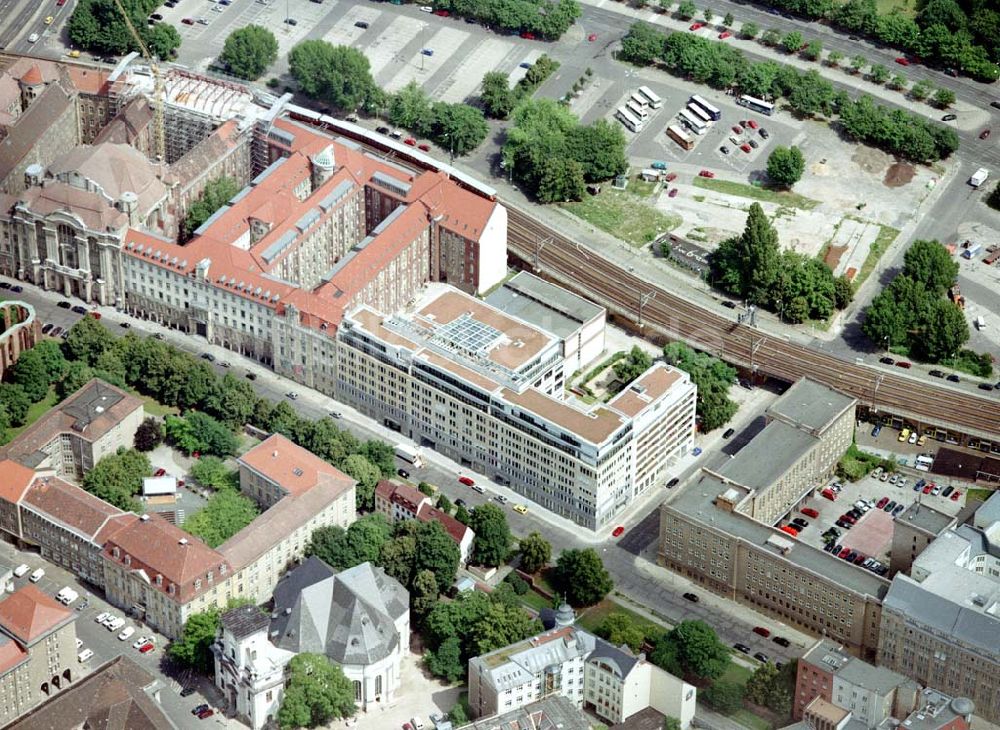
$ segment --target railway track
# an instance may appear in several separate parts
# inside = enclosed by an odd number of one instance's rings
[[[958,391],[854,363],[796,344],[783,337],[738,324],[661,287],[650,283],[576,243],[508,203],[508,244],[510,252],[535,272],[607,307],[610,313],[646,333],[672,339],[682,339],[694,346],[747,369],[790,382],[806,375],[859,399],[860,404],[966,434],[995,440],[1000,434],[1000,399]]]

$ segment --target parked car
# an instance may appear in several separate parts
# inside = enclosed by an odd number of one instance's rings
[[[699,602],[699,598],[696,594],[689,592],[682,594],[683,598],[691,602],[695,603]]]
[[[128,625],[118,636],[119,641],[124,641],[131,637],[135,632],[135,628]]]
[[[884,357],[879,358],[879,362],[883,364],[892,365],[895,363],[894,359],[886,356],[882,356]]]
[[[951,373],[953,374],[949,374],[946,378],[947,381],[955,383],[959,383],[960,382],[960,378],[957,374]]]
[[[952,114],[947,114],[942,117],[942,121],[952,121],[956,119],[958,115]]]
[[[756,626],[753,628],[753,632],[767,639],[770,636],[771,632],[770,630],[764,627],[760,626]]]
[[[20,564],[13,572],[14,576],[18,578],[22,577],[29,572],[30,569],[28,565],[24,564]]]
[[[652,169],[659,170],[666,170],[667,166],[665,162],[661,161],[653,161],[650,166]]]
[[[958,501],[962,494],[962,492],[958,490],[954,491],[956,492],[953,492],[950,498],[951,501]]]
[[[910,61],[904,57],[898,57],[894,59],[897,64],[904,66],[908,66],[910,65]]]
[[[701,177],[710,178],[715,178],[715,173],[711,171],[703,169],[697,174]]]
[[[811,518],[815,519],[819,517],[819,513],[815,508],[805,507],[800,510],[802,514],[804,514]]]
[[[881,424],[878,424],[872,429],[871,436],[877,438],[881,432],[882,426]]]
[[[723,433],[722,438],[725,439],[729,439],[733,434],[734,436],[735,431],[733,428],[729,428]]]
[[[894,364],[898,367],[906,369],[911,369],[912,365],[910,362],[906,361],[898,361]]]
[[[670,190],[668,194],[668,197],[673,198],[677,196],[679,191],[679,189],[675,187]]]
[[[39,582],[45,574],[44,569],[39,568],[32,572],[29,578],[30,582],[35,583]]]
[[[398,468],[397,473],[401,478],[408,479],[410,475],[409,472],[404,469],[399,469]]]
[[[690,31],[695,31],[699,30],[705,26],[705,23],[699,22],[694,22],[689,28]]]
[[[762,652],[758,652],[754,654],[754,658],[759,661],[766,664],[769,660],[768,656]]]
[[[759,131],[760,136],[764,139],[769,139],[769,133],[765,128],[761,128]]]
[[[742,643],[736,643],[732,646],[738,651],[745,654],[750,654],[750,648]]]
[[[740,145],[740,149],[746,153],[748,153],[752,150],[749,144],[744,143]]]
[[[747,120],[747,124],[751,129],[756,130],[759,128],[759,124],[755,121],[751,119]]]
[[[618,537],[624,533],[624,527],[620,525],[614,529],[611,536],[616,538]]]
[[[458,481],[463,485],[471,487],[475,485],[475,481],[471,478],[467,476],[459,476]]]
[[[876,504],[876,509],[882,509],[889,501],[888,497],[882,496],[884,497],[880,498]]]

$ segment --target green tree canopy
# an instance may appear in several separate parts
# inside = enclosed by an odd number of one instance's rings
[[[148,452],[153,450],[163,441],[164,435],[164,431],[162,423],[154,417],[151,416],[144,419],[137,429],[134,439],[134,445],[135,449],[141,452]]]
[[[27,416],[27,412],[31,405],[31,401],[21,386],[12,383],[0,382],[0,405],[3,409],[7,417],[9,426],[18,426],[22,424]]]
[[[723,241],[711,259],[713,276],[723,287],[744,298],[748,303],[763,304],[770,300],[771,294],[780,274],[780,260],[777,233],[758,202],[750,206],[745,230],[740,237]]]
[[[224,176],[209,181],[200,195],[190,206],[184,225],[185,235],[189,236],[213,214],[224,205],[239,192],[238,184],[234,178]]]
[[[621,612],[613,612],[605,617],[597,627],[595,633],[615,646],[626,645],[634,652],[638,652],[646,638],[643,628],[636,623],[629,615]]]
[[[389,104],[388,117],[393,124],[409,129],[419,136],[426,136],[430,133],[434,119],[431,99],[415,80],[411,81],[392,97]]]
[[[480,97],[487,115],[497,119],[506,119],[514,107],[515,99],[509,83],[507,74],[499,71],[488,71],[483,78]]]
[[[539,532],[535,531],[519,541],[520,567],[526,573],[532,574],[537,572],[548,564],[551,559],[551,545]]]
[[[557,584],[569,603],[575,606],[590,606],[602,600],[613,587],[614,583],[597,552],[593,548],[563,550],[557,561],[556,572]]]
[[[114,0],[81,0],[75,6],[67,25],[67,33],[72,43],[79,48],[99,54],[123,55],[131,51],[140,50]],[[151,52],[163,60],[169,58],[180,44],[180,37],[174,27],[162,22],[149,26],[146,18],[160,4],[155,0],[120,0],[133,25]]]
[[[216,607],[207,611],[191,614],[185,623],[180,637],[171,642],[167,651],[170,657],[181,664],[205,674],[212,672],[213,662],[211,647],[217,635],[220,624],[221,611]],[[226,606],[225,611],[252,603],[244,598],[237,598],[229,601]]]
[[[64,352],[67,359],[81,362],[87,365],[93,366],[101,354],[112,347],[115,341],[114,336],[94,318],[88,316],[80,319],[71,327],[63,345]]]
[[[279,724],[283,728],[312,728],[328,724],[331,720],[354,716],[356,709],[353,685],[346,677],[340,667],[334,664],[323,654],[301,653],[293,657],[287,668],[287,682],[278,715]]]
[[[203,455],[195,461],[190,470],[190,474],[194,481],[201,485],[215,489],[231,488],[232,489],[239,489],[239,474],[237,470],[228,468],[220,457],[210,455]]]
[[[218,491],[211,497],[203,508],[184,521],[182,526],[184,530],[202,539],[209,547],[216,548],[252,522],[261,513],[256,502],[234,489],[226,487]]]
[[[928,291],[937,295],[941,295],[955,282],[959,269],[959,264],[942,244],[935,240],[916,240],[905,253],[903,273],[915,281],[923,283]]]
[[[93,468],[84,475],[82,485],[84,489],[107,502],[123,510],[138,512],[142,510],[132,497],[141,491],[143,478],[150,476],[152,472],[148,456],[133,449],[119,449],[117,453],[103,457]]]
[[[360,454],[351,454],[344,459],[340,466],[341,470],[357,481],[356,490],[357,509],[370,510],[374,508],[374,494],[375,488],[382,475],[380,470],[368,459]]]
[[[47,369],[41,355],[32,348],[20,354],[14,366],[12,378],[13,383],[20,386],[31,402],[36,402],[41,400],[47,395],[50,383]]]
[[[278,58],[278,43],[273,33],[268,29],[258,25],[247,25],[233,31],[226,39],[223,50],[219,58],[229,69],[232,74],[243,79],[254,80],[260,77],[268,67]]]
[[[729,421],[736,412],[738,406],[728,395],[730,387],[736,380],[737,373],[735,369],[723,361],[706,353],[696,351],[678,340],[665,346],[663,351],[665,360],[689,374],[697,389],[697,414],[700,419],[702,428],[706,432],[722,426]]]
[[[344,570],[366,562],[377,563],[383,546],[392,537],[392,527],[382,514],[369,514],[358,519],[345,530],[337,526],[326,526],[314,530],[306,550],[307,555],[319,557],[337,570]]]
[[[432,118],[431,135],[439,146],[458,156],[464,156],[479,146],[485,139],[489,130],[482,111],[478,108],[463,104],[452,104],[436,101],[432,106]]]
[[[619,58],[628,62],[642,66],[650,65],[661,55],[665,34],[645,22],[636,22],[631,25],[626,35],[622,38]]]
[[[361,51],[347,46],[336,46],[324,40],[305,40],[296,45],[289,54],[289,66],[291,74],[306,95],[326,101],[340,110],[355,111],[365,100],[375,86],[370,70],[369,61]]]
[[[235,454],[239,444],[235,434],[224,424],[207,414],[199,411],[191,411],[184,417],[168,415],[165,420],[166,434],[169,441],[186,454],[196,452],[223,457],[227,457]]]
[[[798,146],[785,147],[779,145],[774,148],[768,158],[767,165],[768,177],[777,184],[790,189],[794,184],[800,180],[805,168],[805,160]]]
[[[475,532],[472,555],[472,561],[479,565],[494,567],[502,564],[508,556],[512,539],[506,516],[500,507],[491,503],[487,503],[476,507],[472,510],[469,527]]]
[[[716,679],[724,673],[730,662],[728,648],[721,642],[713,629],[702,620],[684,620],[669,632],[664,640],[676,646],[678,660],[686,673],[705,679]]]
[[[722,681],[714,683],[700,694],[701,698],[717,711],[724,714],[731,714],[742,708],[744,693],[744,687],[738,683]]]

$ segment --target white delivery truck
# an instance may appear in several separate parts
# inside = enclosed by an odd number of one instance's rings
[[[985,329],[986,325],[984,317],[980,315],[974,320],[975,326],[977,330],[981,331]]]
[[[969,178],[969,183],[972,187],[977,188],[981,186],[989,177],[989,171],[985,168],[980,168]]]
[[[395,446],[395,455],[399,458],[411,464],[417,468],[421,468],[424,464],[422,453],[420,450],[403,443],[400,443]]]

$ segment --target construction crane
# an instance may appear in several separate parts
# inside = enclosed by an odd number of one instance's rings
[[[154,112],[154,150],[157,160],[161,162],[166,162],[164,111],[164,100],[165,92],[163,79],[158,65],[134,26],[120,0],[114,0],[116,6],[123,18],[131,34],[139,47],[140,51],[150,67],[154,80],[153,106]]]

